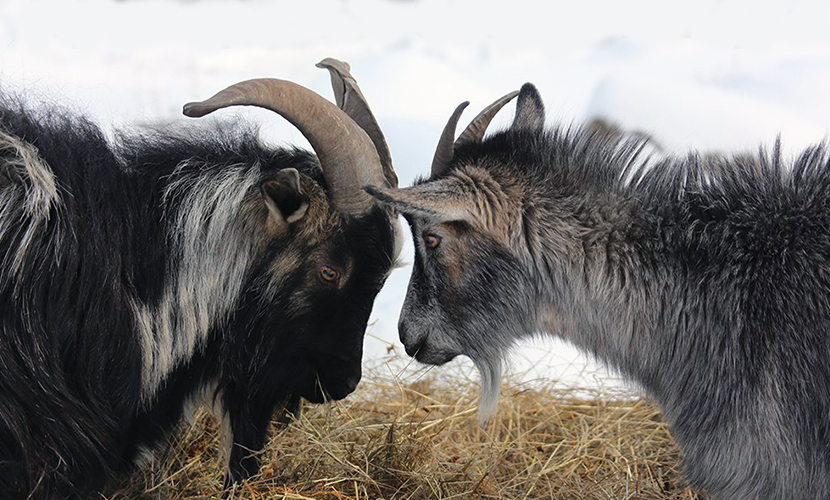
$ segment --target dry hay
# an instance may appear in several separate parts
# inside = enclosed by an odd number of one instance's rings
[[[677,467],[679,454],[655,405],[647,400],[606,400],[576,395],[576,391],[547,387],[506,386],[496,415],[483,427],[475,420],[477,387],[466,381],[453,388],[428,378],[405,386],[395,381],[375,380],[364,380],[356,393],[347,400],[327,406],[306,405],[298,419],[286,427],[275,423],[264,455],[261,473],[230,492],[223,492],[216,421],[201,413],[194,424],[183,428],[159,462],[134,474],[130,480],[103,497],[112,500],[139,498],[192,499],[215,498],[225,493],[235,498],[355,500],[360,499],[687,499],[700,498],[685,486]]]

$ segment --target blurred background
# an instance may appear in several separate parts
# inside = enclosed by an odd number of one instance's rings
[[[694,149],[727,152],[769,147],[780,134],[786,156],[826,138],[830,123],[830,1],[767,2],[742,0],[671,2],[656,0],[602,1],[348,0],[284,1],[245,0],[0,0],[0,90],[25,95],[29,102],[59,102],[91,116],[108,130],[134,123],[188,125],[180,110],[184,102],[204,99],[235,81],[264,76],[293,80],[331,99],[328,73],[313,66],[329,55],[349,62],[387,137],[402,186],[427,173],[436,142],[449,114],[460,101],[471,100],[464,124],[489,102],[529,81],[535,83],[544,97],[550,124],[571,124],[602,116],[626,129],[650,133],[672,155]],[[562,342],[539,338],[522,344],[512,356],[514,380],[618,389],[624,386],[616,377]],[[367,367],[411,378],[455,369],[471,374],[468,360],[455,360],[450,368],[427,370],[408,361],[397,338],[396,322],[410,272],[407,266],[394,272],[376,303],[365,346]],[[247,108],[220,111],[208,119],[231,120],[240,117],[261,123],[263,136],[271,143],[307,145],[302,136],[283,120],[268,112]],[[513,116],[509,107],[495,121],[493,127],[505,126]],[[411,263],[411,242],[407,242],[404,259]]]

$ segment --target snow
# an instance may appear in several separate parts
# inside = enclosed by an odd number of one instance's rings
[[[826,138],[830,123],[830,3],[819,1],[774,2],[717,0],[666,2],[658,0],[564,2],[441,0],[320,0],[312,2],[270,2],[266,0],[131,0],[0,0],[0,85],[35,101],[48,100],[71,104],[109,127],[138,122],[185,122],[180,113],[182,103],[202,99],[233,82],[262,75],[289,79],[330,97],[328,74],[313,65],[328,55],[349,61],[385,132],[403,186],[427,171],[439,133],[455,105],[466,99],[473,103],[462,121],[469,119],[482,107],[528,80],[536,84],[545,99],[550,123],[569,124],[602,115],[627,129],[651,133],[668,152],[681,153],[690,149],[736,151],[768,146],[780,135],[787,155]],[[520,379],[561,379],[570,384],[617,387],[616,378],[562,342],[535,340],[517,350],[513,366]],[[409,363],[397,339],[396,324],[409,273],[408,267],[394,271],[376,303],[365,347],[367,362],[406,375],[418,376],[424,371]],[[263,134],[275,143],[308,144],[295,129],[269,112],[247,109],[222,110],[211,120],[243,115],[263,124]],[[494,128],[508,124],[512,111],[508,108],[494,121]],[[411,262],[410,243],[404,253]]]

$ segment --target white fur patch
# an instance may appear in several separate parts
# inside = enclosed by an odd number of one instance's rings
[[[0,132],[0,174],[9,178],[11,185],[4,187],[0,185],[0,235],[6,234],[10,229],[9,225],[19,217],[14,216],[15,212],[22,212],[24,232],[17,248],[6,256],[12,262],[4,262],[3,269],[9,269],[12,276],[16,276],[20,271],[29,246],[35,238],[43,233],[43,226],[47,223],[52,209],[60,205],[56,179],[51,169],[39,156],[36,148],[14,136]]]
[[[191,395],[185,403],[184,412],[184,416],[190,424],[194,424],[197,412],[201,408],[207,409],[218,422],[220,429],[220,446],[221,460],[224,464],[227,471],[229,465],[233,438],[230,418],[225,409],[222,403],[222,396],[221,392],[217,392],[217,386],[215,382],[201,387]]]
[[[199,173],[199,167],[182,164],[173,174],[174,179],[164,194],[165,209],[170,209],[168,227],[172,250],[162,300],[157,304],[133,304],[143,354],[142,397],[147,402],[165,378],[179,363],[190,358],[216,324],[225,320],[238,299],[255,245],[255,234],[242,202],[253,190],[260,177],[259,168],[229,167],[219,175],[208,176]]]

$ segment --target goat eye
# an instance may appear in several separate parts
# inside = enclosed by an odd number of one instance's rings
[[[438,247],[442,239],[438,236],[433,234],[427,234],[424,238],[425,247],[428,249],[434,249]]]
[[[324,281],[333,283],[338,281],[340,276],[338,271],[333,268],[329,266],[322,266],[319,271],[319,277]]]

